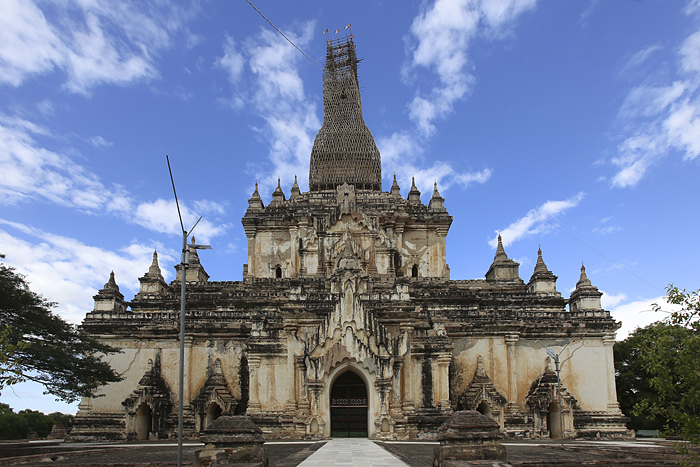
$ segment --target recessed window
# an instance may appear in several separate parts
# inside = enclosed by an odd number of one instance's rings
[[[282,278],[282,270],[280,266],[277,266],[275,270],[275,277],[278,278]]]
[[[412,270],[412,277],[417,278],[418,276],[418,269],[417,265],[413,265]]]

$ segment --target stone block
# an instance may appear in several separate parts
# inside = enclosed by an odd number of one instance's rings
[[[452,467],[472,465],[474,461],[491,460],[506,461],[506,454],[505,447],[500,444],[504,435],[500,431],[498,423],[492,419],[473,410],[455,412],[447,421],[440,426],[437,437],[440,442],[440,446],[435,448],[434,467]]]
[[[196,467],[232,467],[237,466],[268,467],[266,450],[263,445],[264,441],[261,429],[245,416],[221,416],[208,427],[198,439],[206,444],[204,448],[195,452]]]

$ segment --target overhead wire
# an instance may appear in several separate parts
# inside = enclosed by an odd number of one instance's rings
[[[665,294],[666,292],[622,265],[582,240],[571,234],[556,224],[545,217],[540,215],[535,209],[531,210],[525,205],[489,183],[486,183],[490,188],[508,198],[512,201],[528,210],[545,222],[554,227],[563,233],[618,267],[655,289]],[[302,50],[278,28],[272,22],[249,0],[244,0],[283,37],[296,49],[305,57],[320,69],[323,70],[323,67],[316,62]]]
[[[275,30],[303,55],[320,69],[323,70],[323,67],[321,66],[303,51],[278,28],[249,0],[245,0],[253,9],[259,13],[261,17],[267,21]]]

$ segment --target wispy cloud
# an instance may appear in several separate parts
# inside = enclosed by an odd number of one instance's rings
[[[408,82],[417,83],[432,83],[430,89],[418,88],[413,100],[409,105],[409,115],[424,136],[430,136],[436,132],[435,121],[444,118],[452,112],[455,103],[467,97],[473,88],[476,79],[468,70],[470,62],[469,51],[470,42],[478,35],[489,37],[500,37],[509,30],[514,20],[525,11],[533,9],[537,0],[500,0],[490,1],[468,0],[438,0],[425,6],[421,12],[414,20],[411,27],[411,35],[407,37],[409,59],[403,70],[404,79]],[[420,80],[414,78],[416,70],[426,70],[438,78],[430,79],[432,75],[422,76]]]
[[[620,188],[633,187],[640,183],[650,168],[658,164],[671,154],[680,154],[685,161],[696,159],[700,152],[700,28],[684,39],[682,43],[675,49],[676,73],[664,82],[651,83],[646,81],[630,90],[619,112],[618,119],[622,129],[616,155],[609,160],[617,172],[610,179],[612,186]],[[648,62],[652,55],[661,53],[662,48],[656,44],[641,50],[631,58],[623,68],[623,74],[634,74],[642,64]]]
[[[555,201],[548,201],[537,208],[530,211],[524,216],[512,223],[500,232],[504,246],[511,244],[523,238],[545,232],[554,228],[554,219],[568,210],[578,205],[584,197],[584,193],[580,192],[574,196],[565,200]],[[497,235],[488,242],[493,249],[497,246]]]
[[[88,2],[70,2],[56,8],[29,0],[5,0],[3,4],[3,13],[0,17],[0,82],[19,87],[29,76],[59,71],[66,75],[65,87],[72,92],[88,95],[92,87],[102,84],[123,84],[156,78],[159,74],[155,60],[159,52],[171,45],[171,35],[182,28],[184,22],[196,8],[157,2],[118,1],[96,0]]]
[[[300,175],[308,172],[308,160],[313,144],[313,139],[321,125],[315,103],[307,97],[299,70],[304,58],[283,38],[275,32],[263,29],[257,35],[242,40],[244,46],[239,47],[232,37],[228,37],[223,44],[223,54],[216,62],[216,66],[225,71],[231,85],[231,98],[225,101],[235,108],[249,110],[263,120],[264,126],[254,129],[269,147],[269,162],[272,166],[260,161],[249,167],[251,173],[259,182],[262,193],[271,192],[276,185],[278,176],[285,187],[291,186],[295,174]],[[315,29],[315,23],[307,22],[294,30],[285,32],[300,48],[309,44]],[[307,182],[306,177],[298,177],[302,190]]]
[[[593,233],[597,233],[601,235],[607,235],[621,230],[621,226],[613,225],[609,222],[613,219],[613,216],[609,216],[604,218],[599,221],[599,225],[593,229]]]
[[[110,147],[114,144],[110,141],[108,141],[101,136],[94,136],[88,139],[88,141],[93,145],[96,147]]]
[[[395,173],[397,177],[397,181],[405,192],[409,190],[412,177],[414,177],[416,185],[425,197],[429,198],[432,192],[434,182],[438,182],[438,187],[442,195],[453,186],[465,187],[475,184],[485,183],[492,176],[492,170],[488,168],[474,171],[458,171],[449,161],[433,160],[427,167],[423,159],[424,153],[418,137],[407,132],[395,132],[389,136],[377,138],[377,144],[381,154],[385,184],[390,184]]]
[[[48,129],[24,119],[0,114],[0,205],[15,205],[32,202],[46,202],[79,210],[91,214],[114,215],[153,231],[178,235],[181,231],[174,201],[157,200],[153,201],[139,201],[124,188],[115,184],[108,186],[102,183],[98,176],[77,164],[67,155],[44,148],[35,139],[40,136],[51,139],[52,135]],[[184,221],[194,223],[198,217],[196,213],[223,214],[223,206],[214,201],[192,201],[194,211],[185,202],[181,206]],[[208,239],[220,235],[229,228],[230,224],[216,224],[205,219],[197,229],[202,237]]]
[[[76,239],[52,234],[29,226],[0,219],[0,248],[0,252],[6,253],[6,263],[17,268],[19,272],[26,275],[32,289],[47,299],[58,303],[58,312],[69,321],[75,323],[80,322],[93,307],[92,297],[97,289],[101,289],[113,270],[121,290],[127,300],[139,290],[139,283],[137,279],[147,271],[150,264],[153,245],[131,243],[116,251],[88,245]],[[166,280],[171,280],[173,275],[168,267],[162,265],[175,262],[177,256],[162,246],[157,244],[163,273]]]

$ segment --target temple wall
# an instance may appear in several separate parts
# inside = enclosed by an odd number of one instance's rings
[[[583,410],[594,411],[606,411],[610,403],[616,403],[616,399],[611,401],[607,388],[609,383],[609,372],[606,365],[607,353],[611,351],[604,343],[602,338],[574,339],[566,349],[561,350],[566,341],[540,340],[541,345],[531,339],[519,339],[516,344],[515,379],[517,386],[517,403],[521,410],[526,409],[525,401],[533,383],[545,370],[547,355],[543,346],[551,347],[555,352],[560,351],[562,388],[575,397]],[[458,339],[454,344],[453,360],[455,381],[453,389],[458,395],[464,392],[474,376],[478,355],[482,356],[486,372],[494,385],[509,401],[513,403],[513,395],[509,390],[508,358],[507,345],[501,337],[487,337]],[[552,360],[551,369],[555,368]]]

